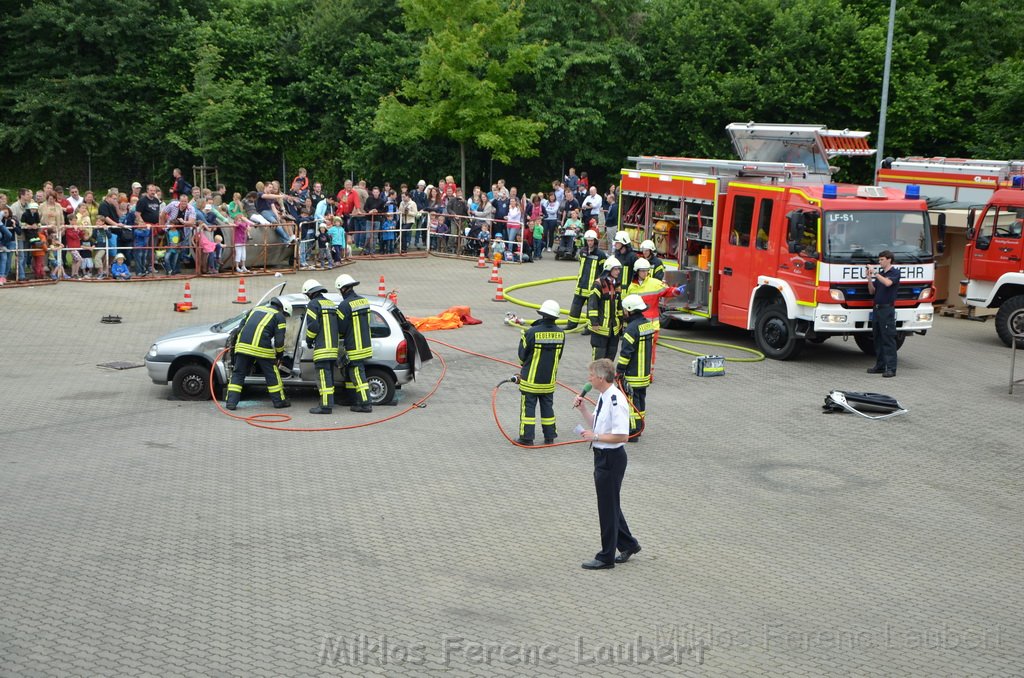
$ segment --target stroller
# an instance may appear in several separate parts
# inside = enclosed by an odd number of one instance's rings
[[[567,228],[563,225],[558,228],[556,235],[556,241],[554,251],[556,260],[568,259],[566,260],[576,260],[578,257],[578,251],[581,245],[579,232],[574,228]]]

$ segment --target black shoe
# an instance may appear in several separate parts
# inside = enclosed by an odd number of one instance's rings
[[[364,413],[369,413],[373,411],[372,406],[368,405],[354,405],[350,407],[350,411]]]
[[[635,550],[620,552],[615,558],[615,563],[619,564],[627,562],[632,556],[637,554],[643,549],[638,545]]]
[[[332,414],[332,407],[326,407],[319,405],[309,409],[309,412],[313,414]]]
[[[225,403],[225,409],[233,411],[237,409],[237,404],[235,403]]]
[[[896,376],[896,375],[895,371],[886,371],[882,374],[883,378],[891,378]]]
[[[544,440],[544,444],[549,445],[554,444],[557,436],[553,437],[545,437]]]
[[[281,400],[283,401],[278,401],[274,402],[273,407],[276,409],[280,409],[287,408],[291,407],[291,402],[286,400]]]
[[[867,373],[872,374],[881,374],[885,371],[884,370],[883,368],[875,367],[871,367],[866,370]]]
[[[581,567],[586,570],[590,570],[611,569],[615,567],[615,562],[608,563],[595,559],[593,559],[582,563]]]
[[[515,440],[519,445],[534,446],[534,439],[529,439],[522,437],[520,437]]]

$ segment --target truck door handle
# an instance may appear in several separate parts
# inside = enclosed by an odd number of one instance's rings
[[[1013,251],[1014,248],[1007,247],[1003,247],[999,249],[1001,250],[1000,251],[1006,253],[1004,252],[1009,252]]]
[[[724,267],[722,273],[725,275],[731,276],[733,273],[733,271],[731,267]]]

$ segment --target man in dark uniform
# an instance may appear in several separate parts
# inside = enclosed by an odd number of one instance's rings
[[[642,242],[640,246],[640,256],[646,259],[650,264],[650,275],[659,280],[664,280],[665,268],[663,260],[658,257],[655,246],[653,241],[648,239]]]
[[[580,266],[573,299],[570,307],[567,330],[575,329],[581,323],[585,325],[582,313],[587,303],[595,280],[602,270],[607,255],[598,247],[597,235],[593,230],[588,230],[583,234],[584,245],[579,254]],[[589,329],[585,329],[583,334],[590,334]]]
[[[607,358],[611,360],[616,358],[619,338],[621,331],[621,310],[619,298],[622,267],[616,256],[606,258],[603,267],[605,272],[594,282],[588,301],[588,319],[591,332],[590,341],[593,351],[593,359]]]
[[[651,372],[653,339],[657,330],[656,321],[645,317],[643,312],[647,309],[647,305],[639,295],[631,294],[623,299],[622,306],[627,315],[625,328],[623,332],[620,354],[616,366],[617,377],[624,383],[632,404],[629,415],[629,442],[638,442],[643,429],[646,410],[646,391],[651,381]]]
[[[519,387],[521,395],[520,432],[517,442],[523,445],[533,445],[537,404],[540,403],[541,421],[545,444],[552,444],[557,436],[556,423],[553,405],[553,395],[556,385],[558,366],[564,345],[565,333],[554,324],[560,313],[560,307],[555,300],[547,300],[539,308],[540,319],[534,322],[531,327],[524,331],[518,349],[518,356],[522,366],[519,377]]]
[[[895,304],[901,276],[899,269],[893,266],[894,254],[887,249],[879,253],[879,268],[868,266],[868,290],[873,296],[873,316],[872,329],[876,359],[875,366],[867,369],[867,373],[876,374],[881,373],[883,377],[890,378],[895,376],[897,367],[897,358]]]
[[[613,256],[617,258],[622,266],[622,270],[619,279],[622,284],[626,286],[632,281],[633,271],[633,265],[638,258],[637,254],[632,248],[632,242],[629,235],[626,231],[620,231],[615,234],[613,249]]]
[[[335,285],[343,297],[338,309],[339,321],[339,342],[345,349],[344,370],[347,374],[345,385],[352,403],[350,410],[357,412],[372,412],[372,406],[369,399],[369,385],[366,380],[365,361],[372,358],[372,347],[370,331],[370,302],[354,292],[354,287],[360,283],[347,274],[342,274],[336,279]]]
[[[274,408],[286,408],[292,405],[284,396],[283,386],[277,364],[285,349],[286,317],[292,313],[292,304],[282,297],[275,297],[266,305],[256,306],[246,317],[238,334],[234,350],[235,358],[225,406],[229,410],[235,410],[240,399],[244,381],[254,361],[264,375]]]
[[[588,426],[579,435],[592,443],[594,455],[594,479],[598,503],[602,549],[593,559],[583,563],[582,567],[589,570],[608,569],[625,562],[642,549],[630,531],[620,505],[620,492],[627,461],[624,443],[628,437],[628,406],[625,396],[614,384],[615,370],[612,360],[603,359],[592,362],[588,368],[588,384],[600,394],[597,405],[592,415],[583,404],[583,395],[577,396],[572,406],[579,409]]]
[[[334,369],[338,359],[339,316],[337,306],[325,296],[327,291],[317,280],[309,279],[303,285],[303,291],[310,299],[306,309],[306,341],[308,348],[313,349],[313,362],[318,375],[317,386],[320,397],[320,403],[308,411],[314,414],[331,414],[334,403],[335,388],[334,379]]]

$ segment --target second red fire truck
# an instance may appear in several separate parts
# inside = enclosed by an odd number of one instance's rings
[[[833,183],[829,159],[835,156],[871,156],[866,132],[830,130],[818,125],[735,124],[727,126],[740,160],[725,160],[644,156],[629,158],[635,166],[621,171],[620,228],[631,230],[635,239],[654,236],[661,252],[677,260],[678,271],[666,273],[670,284],[687,283],[687,295],[670,300],[663,314],[670,318],[699,318],[752,331],[759,349],[768,357],[783,360],[795,357],[807,342],[820,342],[835,336],[852,336],[862,351],[873,353],[871,296],[867,290],[866,266],[876,264],[879,252],[891,249],[903,276],[897,300],[898,344],[912,333],[924,334],[933,325],[934,263],[927,206],[914,191]]]

